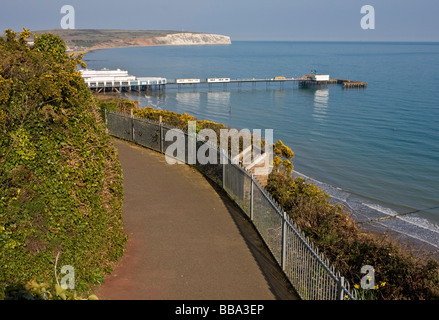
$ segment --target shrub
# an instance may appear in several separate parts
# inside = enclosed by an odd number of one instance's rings
[[[310,239],[350,283],[356,284],[356,286],[365,297],[375,299],[439,299],[439,265],[437,261],[432,259],[416,257],[405,251],[396,243],[386,236],[369,233],[359,228],[355,222],[341,206],[332,204],[328,195],[319,188],[301,178],[294,178],[282,172],[273,172],[268,179],[267,189]],[[366,292],[358,286],[363,275],[359,272],[364,265],[374,266],[377,286],[374,290]]]
[[[126,237],[123,233],[121,214],[123,195],[121,169],[116,152],[97,112],[97,106],[77,69],[78,65],[83,65],[82,56],[66,55],[65,45],[59,37],[50,34],[37,36],[33,47],[28,47],[25,40],[30,34],[26,29],[18,36],[8,29],[6,39],[0,39],[0,211],[0,288],[22,287],[32,279],[39,283],[47,283],[53,289],[56,282],[54,271],[55,257],[59,255],[58,265],[73,265],[75,272],[77,292],[86,292],[92,285],[102,282],[102,275],[110,271],[114,263],[123,253]],[[0,298],[5,298],[5,290],[0,290]]]

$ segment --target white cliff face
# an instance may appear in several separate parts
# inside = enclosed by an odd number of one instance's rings
[[[163,37],[157,37],[155,38],[159,44],[166,45],[196,45],[217,44],[231,44],[231,40],[228,36],[213,34],[207,34],[185,33],[177,33],[175,34],[169,34]]]
[[[161,45],[214,45],[231,44],[231,40],[229,36],[204,33],[174,33],[159,37],[154,37],[121,39],[119,38],[99,43],[90,48],[89,50],[94,50],[114,48],[127,47],[152,46]]]

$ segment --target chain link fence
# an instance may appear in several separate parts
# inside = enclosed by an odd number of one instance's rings
[[[204,154],[209,153],[209,162],[205,163],[189,158],[189,151],[178,155],[171,146],[175,143],[174,139],[166,139],[167,133],[176,128],[170,128],[163,124],[145,119],[111,111],[105,111],[105,118],[106,128],[112,136],[129,141],[162,153],[169,157],[194,166],[211,180],[224,189],[231,198],[243,211],[253,223],[274,257],[301,298],[307,300],[355,300],[359,298],[356,288],[350,288],[349,284],[319,251],[300,229],[282,209],[252,174],[239,165],[232,162],[222,149],[196,137],[190,138],[187,132],[183,132],[175,139],[181,139],[186,151],[194,146],[196,156],[199,152]],[[173,150],[168,153],[168,148]]]

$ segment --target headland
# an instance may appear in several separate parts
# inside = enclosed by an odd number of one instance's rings
[[[101,49],[119,48],[126,47],[137,47],[167,45],[216,45],[231,44],[231,38],[228,36],[208,33],[184,31],[151,30],[147,31],[141,30],[112,30],[90,29],[55,29],[51,30],[34,31],[35,34],[51,33],[60,36],[65,42],[69,52],[88,52]]]

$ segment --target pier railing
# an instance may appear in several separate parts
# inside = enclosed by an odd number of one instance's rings
[[[227,193],[251,220],[269,249],[300,297],[305,300],[358,300],[358,294],[323,255],[277,203],[252,174],[237,164],[233,163],[227,154],[215,145],[210,145],[210,150],[216,150],[216,163],[201,164],[197,161],[195,165],[202,173],[224,189]],[[119,113],[106,111],[105,116],[106,127],[111,135],[137,144],[165,154],[168,146],[174,143],[165,140],[166,133],[173,128],[168,127],[164,124]],[[207,142],[197,138],[196,151]],[[185,133],[185,141],[186,151],[189,144],[188,133]],[[185,163],[189,163],[186,152]]]

